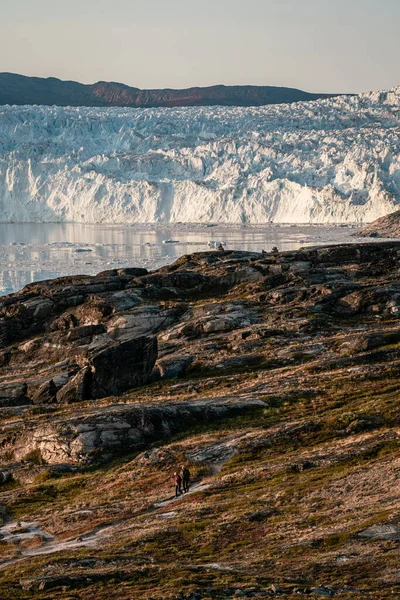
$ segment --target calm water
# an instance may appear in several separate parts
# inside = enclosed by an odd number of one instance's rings
[[[0,224],[0,296],[20,289],[28,283],[69,274],[93,274],[106,269],[129,266],[142,266],[152,269],[172,262],[181,255],[210,249],[209,244],[223,242],[227,249],[238,249],[259,251],[268,250],[275,246],[282,250],[294,249],[306,245],[337,243],[356,240],[350,237],[355,229],[349,227],[295,226],[278,226],[214,227],[201,225],[147,226],[119,226],[72,224]],[[169,240],[174,242],[164,243]]]

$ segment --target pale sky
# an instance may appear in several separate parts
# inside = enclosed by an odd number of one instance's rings
[[[100,80],[115,81],[142,88],[182,88],[196,85],[237,84],[272,85],[294,87],[317,92],[357,92],[389,88],[400,84],[399,58],[400,54],[400,0],[69,0],[0,0],[0,70],[44,77],[50,76],[90,83]]]

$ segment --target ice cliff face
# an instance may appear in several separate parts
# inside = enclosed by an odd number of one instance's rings
[[[282,223],[327,223],[368,222],[395,210],[400,202],[400,87],[390,91],[293,104],[250,108],[123,109],[119,108],[0,107],[0,221],[66,221],[116,223],[173,222]]]

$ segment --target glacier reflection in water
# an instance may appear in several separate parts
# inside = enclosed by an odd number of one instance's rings
[[[71,274],[95,274],[103,270],[131,266],[138,266],[153,269],[172,262],[181,255],[201,251],[210,250],[209,243],[225,242],[227,249],[234,249],[260,251],[264,249],[268,252],[275,245],[281,250],[290,250],[306,245],[337,243],[356,240],[350,237],[354,230],[350,227],[314,226],[236,226],[176,225],[172,226],[158,225],[136,225],[132,226],[116,225],[99,225],[64,223],[37,224],[23,223],[4,224],[0,225],[0,296],[19,290],[28,283]]]

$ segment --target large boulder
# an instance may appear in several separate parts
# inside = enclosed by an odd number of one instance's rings
[[[157,338],[152,336],[143,336],[113,345],[99,351],[89,358],[92,369],[92,398],[100,398],[123,393],[131,389],[146,384],[149,380],[158,355]]]
[[[121,394],[149,382],[158,354],[156,337],[150,336],[143,336],[137,338],[117,343],[98,349],[93,349],[88,353],[81,355],[80,359],[82,368],[57,392],[57,403],[66,404],[93,399],[97,399]]]

